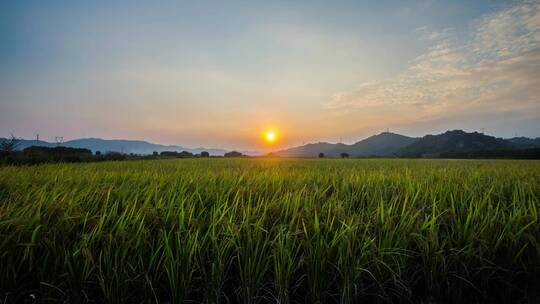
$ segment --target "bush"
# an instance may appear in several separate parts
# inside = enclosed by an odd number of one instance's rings
[[[159,154],[163,157],[167,157],[184,158],[189,158],[194,157],[193,153],[186,151],[179,152],[175,151],[164,151]]]
[[[83,162],[92,161],[93,159],[92,151],[88,149],[73,148],[67,147],[52,147],[54,148],[37,146],[32,146],[23,150],[21,155],[18,156],[20,162],[32,164],[46,162]]]
[[[119,161],[126,160],[128,159],[128,155],[124,153],[110,151],[106,153],[101,160],[108,161]]]
[[[245,156],[241,153],[236,151],[230,151],[232,152],[228,152],[224,154],[224,157],[240,157]]]

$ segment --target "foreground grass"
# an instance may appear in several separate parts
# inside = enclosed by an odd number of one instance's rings
[[[45,302],[152,302],[263,303],[392,302],[535,301],[540,284],[540,229],[539,225],[540,161],[374,160],[194,159],[80,164],[66,164],[0,168],[0,303],[38,300]]]

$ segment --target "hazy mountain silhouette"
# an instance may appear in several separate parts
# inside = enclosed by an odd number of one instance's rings
[[[323,153],[329,156],[336,156],[340,154],[338,153],[336,154],[332,151],[344,149],[347,145],[339,143],[335,144],[324,142],[320,142],[318,143],[308,144],[303,146],[295,147],[275,152],[275,154],[284,157],[317,157],[319,153]]]
[[[371,136],[354,144],[347,146],[345,151],[341,151],[339,147],[336,147],[335,154],[336,156],[343,152],[350,154],[352,156],[368,156],[372,155],[379,156],[389,156],[393,155],[403,148],[417,141],[419,139],[389,132],[384,132],[377,135]]]
[[[385,132],[369,137],[350,145],[339,143],[334,144],[325,142],[312,143],[275,152],[273,154],[284,157],[317,157],[321,152],[330,157],[339,157],[341,153],[348,153],[351,157],[360,156],[393,156],[416,157],[459,156],[463,153],[479,151],[497,151],[535,149],[540,148],[540,138],[517,137],[506,139],[498,138],[476,132],[467,133],[461,130],[455,130],[436,135],[427,135],[421,138],[415,138],[389,132]],[[165,151],[186,151],[191,153],[198,154],[203,151],[207,151],[212,155],[223,155],[230,150],[220,149],[191,148],[175,145],[163,145],[137,140],[112,140],[96,138],[83,138],[64,142],[60,145],[66,147],[89,149],[93,152],[100,151],[104,153],[108,151],[139,154],[152,154],[155,150],[159,153]],[[32,146],[55,147],[59,144],[44,141],[28,140],[21,140],[16,148],[20,150]],[[244,155],[260,155],[255,151],[239,151]]]
[[[354,144],[350,145],[339,143],[338,144],[324,143],[309,144],[276,152],[277,155],[285,157],[314,157],[323,152],[326,156],[338,157],[342,153],[346,153],[353,157],[356,156],[389,156],[394,154],[404,147],[413,143],[418,139],[402,135],[388,132],[384,132],[377,135],[373,135]]]
[[[535,138],[533,139],[525,137],[513,137],[505,140],[509,141],[515,148],[523,149],[540,148],[540,138]]]
[[[470,151],[499,150],[505,150],[514,149],[515,147],[510,141],[476,132],[468,133],[461,130],[454,130],[436,135],[427,135],[415,142],[401,149],[398,154],[401,156],[413,157],[430,156],[438,156],[445,153],[450,153]]]
[[[155,150],[159,153],[165,151],[178,151],[176,152],[186,151],[197,154],[203,151],[207,151],[212,155],[222,155],[229,151],[224,149],[187,148],[182,146],[174,145],[164,145],[156,144],[144,141],[134,140],[114,140],[95,138],[85,138],[72,140],[61,143],[61,146],[67,147],[88,149],[93,152],[100,151],[104,153],[109,151],[118,152],[140,154],[152,154]],[[58,144],[44,141],[28,140],[22,139],[18,144],[17,149],[21,150],[28,147],[33,146],[53,147],[58,146]]]
[[[351,145],[342,144],[322,143],[309,144],[275,152],[276,155],[287,157],[316,157],[319,153],[323,153],[327,156],[334,157],[339,157],[341,153],[348,153],[351,157],[358,156],[396,156],[417,157],[430,156],[435,157],[454,153],[484,151],[502,151],[522,149],[529,149],[540,148],[540,138],[533,139],[524,137],[518,137],[507,139],[498,138],[480,133],[476,132],[469,133],[461,130],[455,130],[436,135],[427,135],[421,138],[415,138],[389,132],[385,132],[369,137]]]

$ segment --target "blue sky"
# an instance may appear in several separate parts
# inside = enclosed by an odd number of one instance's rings
[[[481,130],[499,136],[540,136],[540,14],[538,1],[396,1],[392,2],[332,1],[242,1],[1,1],[0,9],[0,135],[14,134],[29,138],[39,132],[44,139],[60,136],[67,138],[92,137],[142,139],[161,143],[250,149],[261,149],[260,133],[270,128],[280,131],[280,147],[315,141],[354,141],[389,128],[398,133],[420,135],[452,129]]]

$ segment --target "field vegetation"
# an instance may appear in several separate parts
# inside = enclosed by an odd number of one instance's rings
[[[0,303],[43,302],[119,302],[294,303],[399,303],[533,302],[538,300],[540,284],[540,162],[499,160],[311,159],[223,159],[202,158],[69,164],[48,164],[24,167],[7,166],[0,168]]]

